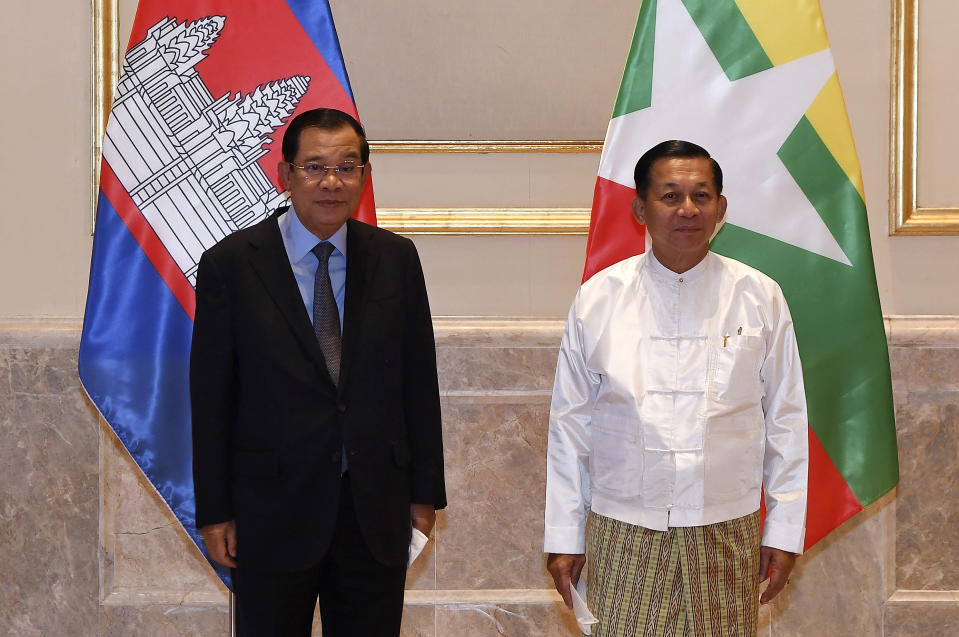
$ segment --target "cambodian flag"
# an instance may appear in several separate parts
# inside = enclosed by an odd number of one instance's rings
[[[105,136],[89,288],[79,358],[80,380],[93,402],[199,548],[204,548],[195,525],[188,370],[195,302],[195,267],[202,252],[232,232],[256,223],[285,201],[277,175],[281,138],[293,114],[318,107],[336,108],[357,116],[328,2],[324,0],[264,0],[238,3],[225,0],[140,0]],[[369,224],[376,221],[370,180],[356,216]],[[217,571],[229,586],[226,570]]]

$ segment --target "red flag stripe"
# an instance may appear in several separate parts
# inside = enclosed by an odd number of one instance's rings
[[[811,426],[809,432],[809,476],[805,548],[809,548],[841,524],[863,509],[860,503],[828,455]]]
[[[645,251],[645,228],[633,218],[631,206],[636,194],[634,189],[597,176],[592,209],[583,281],[587,280],[595,273],[615,263]]]
[[[149,223],[143,216],[118,179],[107,161],[103,160],[101,165],[100,188],[168,287],[192,321],[195,313],[195,292],[192,286]]]

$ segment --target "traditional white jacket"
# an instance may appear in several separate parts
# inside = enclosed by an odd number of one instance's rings
[[[764,486],[766,515],[762,544],[797,553],[802,552],[805,527],[808,464],[807,413],[799,354],[790,313],[778,283],[751,267],[711,252],[697,266],[679,275],[660,264],[650,252],[624,260],[600,272],[581,286],[570,310],[558,360],[549,421],[544,551],[554,553],[584,554],[587,510],[654,530],[710,524],[743,516],[758,510]]]

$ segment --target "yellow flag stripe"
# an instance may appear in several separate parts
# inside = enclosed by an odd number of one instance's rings
[[[829,44],[818,0],[735,0],[737,4],[771,61],[777,66],[827,48]],[[807,111],[807,117],[820,137],[865,201],[860,167],[837,76],[835,73]]]
[[[779,65],[811,54],[829,47],[819,5],[818,0],[735,0],[738,6],[774,65]]]
[[[865,202],[865,196],[860,167],[854,141],[849,124],[837,74],[835,72],[807,111],[807,117],[824,143]]]

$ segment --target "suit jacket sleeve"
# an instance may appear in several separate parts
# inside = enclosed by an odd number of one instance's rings
[[[437,510],[447,505],[444,476],[441,414],[439,396],[434,336],[423,271],[415,248],[410,243],[410,253],[406,270],[406,336],[404,346],[404,407],[412,458],[410,494],[412,503],[433,504]]]
[[[228,287],[209,254],[203,254],[198,266],[196,293],[196,306],[190,364],[190,384],[193,436],[193,463],[197,527],[232,520],[234,516],[231,498],[231,435],[236,406],[237,382],[235,372],[235,351],[232,326],[232,312]]]

